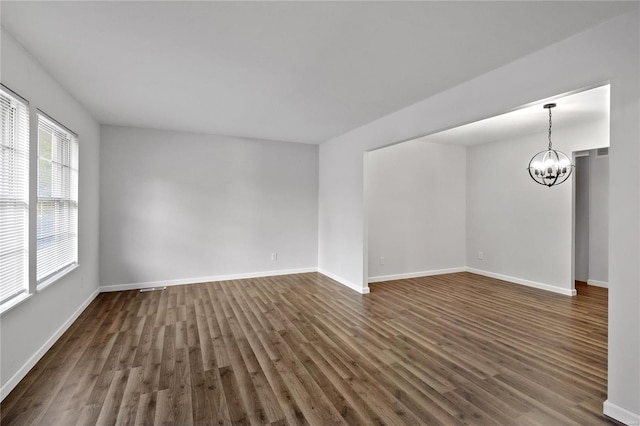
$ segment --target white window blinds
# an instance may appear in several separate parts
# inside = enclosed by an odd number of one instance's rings
[[[28,290],[28,246],[29,154],[29,113],[27,103],[3,87],[0,87],[1,138],[0,143],[0,305]]]
[[[37,251],[36,274],[37,282],[40,283],[78,261],[78,141],[76,135],[42,113],[38,113],[38,178],[37,201]]]

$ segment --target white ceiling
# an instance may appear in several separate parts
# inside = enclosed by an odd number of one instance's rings
[[[317,144],[430,96],[638,6],[637,2],[586,1],[532,2],[146,2],[24,2],[1,1],[2,25],[45,66],[101,123],[222,134]]]
[[[417,139],[424,142],[470,146],[502,140],[514,139],[524,135],[535,134],[540,134],[541,140],[546,140],[548,128],[548,110],[542,108],[544,104],[552,102],[558,104],[552,111],[553,129],[576,126],[585,123],[609,119],[610,91],[610,86],[606,85],[594,89],[556,98],[544,100],[523,108],[497,116],[482,120]]]

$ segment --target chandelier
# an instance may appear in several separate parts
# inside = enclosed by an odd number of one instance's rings
[[[544,108],[549,110],[548,149],[538,153],[530,160],[528,168],[529,173],[532,179],[538,183],[550,187],[561,184],[566,181],[572,173],[574,166],[567,155],[552,148],[551,134],[552,132],[552,116],[551,109],[555,107],[556,103],[544,104]]]

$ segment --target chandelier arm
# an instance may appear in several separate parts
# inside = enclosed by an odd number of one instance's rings
[[[528,169],[530,176],[535,182],[541,185],[545,185],[544,183],[539,181],[533,174],[532,171],[532,167],[530,166],[529,165]]]

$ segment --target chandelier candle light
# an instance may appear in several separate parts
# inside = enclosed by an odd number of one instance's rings
[[[574,166],[567,155],[559,151],[552,149],[551,133],[552,123],[552,118],[551,108],[555,107],[556,103],[544,104],[544,108],[549,110],[548,149],[538,153],[530,160],[528,168],[529,173],[532,179],[538,183],[550,187],[561,184],[566,181],[572,173]]]

